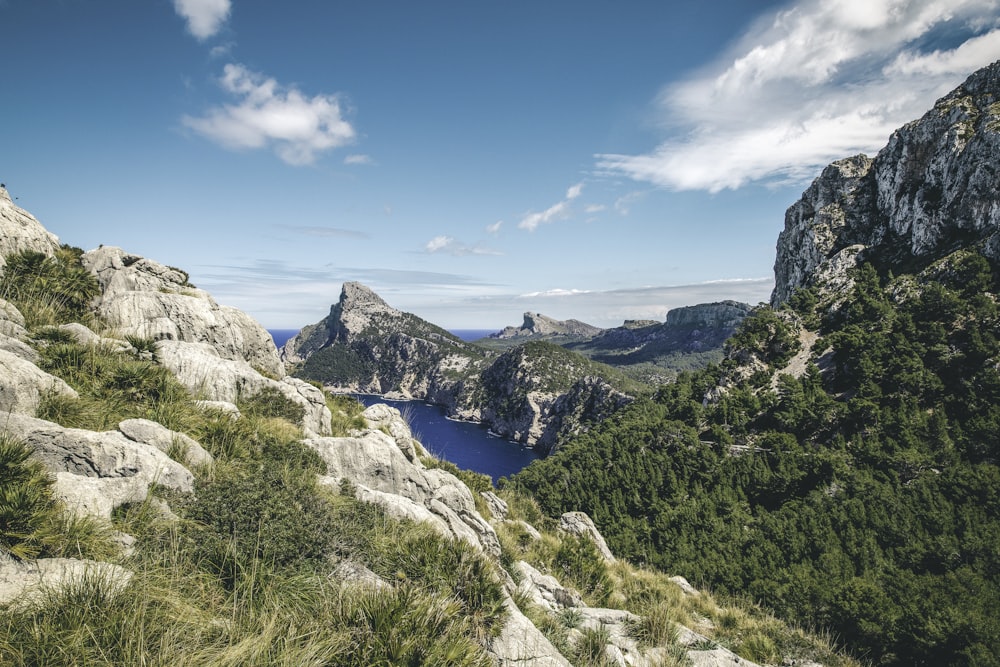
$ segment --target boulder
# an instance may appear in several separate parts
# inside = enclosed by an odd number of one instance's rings
[[[594,543],[602,557],[608,562],[615,562],[615,558],[606,543],[603,537],[594,524],[590,517],[584,512],[577,511],[564,513],[560,518],[559,529],[567,533],[587,538]]]
[[[50,558],[27,561],[16,561],[0,553],[0,607],[11,605],[15,608],[23,609],[43,601],[48,593],[90,582],[99,582],[113,595],[123,591],[131,579],[133,573],[127,569],[109,563],[65,558]]]
[[[0,413],[12,412],[34,416],[44,396],[54,394],[78,399],[78,394],[68,385],[63,380],[41,370],[33,363],[17,353],[4,348],[8,346],[0,346]]]
[[[505,521],[509,512],[508,504],[495,493],[491,491],[487,491],[480,494],[486,502],[493,520],[498,521]]]
[[[6,263],[5,258],[10,255],[27,250],[38,252],[50,256],[60,247],[58,237],[46,230],[31,214],[16,206],[5,188],[0,187],[0,275]]]
[[[494,657],[500,667],[571,667],[571,663],[563,657],[555,647],[545,636],[517,607],[509,598],[505,603],[508,611],[507,621],[499,635],[491,640],[488,650]]]
[[[555,612],[568,607],[585,607],[584,601],[576,591],[563,587],[555,577],[542,573],[525,561],[518,561],[514,566],[521,575],[518,591],[527,597],[534,604],[547,611]]]
[[[120,432],[132,441],[154,446],[161,451],[169,455],[171,451],[175,449],[181,453],[182,461],[192,465],[210,465],[214,459],[199,443],[183,433],[173,431],[156,422],[144,419],[129,419],[120,422],[118,428]]]
[[[285,371],[272,338],[262,326],[245,313],[237,309],[217,304],[209,294],[190,285],[185,272],[126,252],[119,248],[104,246],[83,255],[83,265],[96,276],[102,288],[102,294],[97,303],[98,312],[124,335],[132,335],[159,340],[207,343],[224,359],[245,361],[258,370],[272,377],[284,377]]]
[[[500,555],[499,541],[494,530],[477,512],[472,494],[459,479],[444,470],[424,468],[420,460],[411,460],[397,439],[410,443],[413,439],[408,427],[399,416],[392,425],[381,425],[398,437],[394,437],[374,427],[353,437],[305,439],[305,443],[316,450],[326,463],[327,469],[323,482],[336,488],[344,478],[356,486],[359,499],[379,504],[394,516],[427,521],[442,533],[468,542],[494,556]]]
[[[63,427],[56,424],[24,415],[10,414],[3,420],[2,431],[20,440],[33,451],[33,457],[56,475],[55,494],[71,511],[110,519],[113,509],[125,503],[145,501],[149,487],[155,484],[185,493],[193,491],[193,474],[154,446],[130,440],[119,431],[97,432]]]
[[[245,360],[226,359],[220,356],[215,348],[207,343],[192,343],[173,340],[162,340],[157,343],[157,359],[170,370],[185,387],[204,400],[235,404],[243,397],[253,396],[268,388],[274,389],[303,408],[304,414],[302,426],[310,436],[322,436],[331,434],[331,415],[322,391],[302,380],[286,377],[279,381],[262,375]]]

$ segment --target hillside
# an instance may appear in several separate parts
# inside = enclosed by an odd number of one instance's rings
[[[107,246],[86,252],[62,245],[0,188],[0,552],[0,663],[7,665],[321,665],[359,667],[382,665],[553,667],[606,664],[747,666],[784,659],[853,666],[821,640],[775,620],[752,605],[729,606],[688,584],[616,559],[586,514],[575,512],[548,519],[531,499],[512,491],[494,493],[487,478],[430,458],[397,411],[381,404],[367,408],[285,375],[275,349],[257,323],[190,284],[184,271]]]
[[[996,175],[1000,169],[1000,66],[999,62],[973,75],[920,119],[898,130],[876,158],[856,157],[830,165],[788,211],[778,244],[772,307],[758,308],[727,343],[725,361],[702,372],[683,374],[651,400],[637,402],[515,477],[512,483],[533,493],[547,512],[589,511],[617,554],[668,570],[681,571],[717,591],[745,591],[780,615],[828,629],[855,653],[878,665],[1000,665],[996,609],[1000,608],[1000,440],[1000,215]]]
[[[553,345],[534,342],[518,345],[503,352],[467,342],[416,316],[392,308],[368,288],[358,283],[346,283],[328,318],[305,328],[285,345],[281,355],[294,369],[295,376],[323,383],[330,391],[372,393],[392,398],[419,399],[443,406],[452,417],[482,422],[498,434],[547,452],[569,433],[578,432],[622,406],[646,388],[609,367]]]

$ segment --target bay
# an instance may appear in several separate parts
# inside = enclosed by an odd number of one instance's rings
[[[442,408],[419,401],[392,401],[376,395],[355,395],[366,407],[378,403],[385,403],[400,410],[407,418],[414,435],[431,454],[454,464],[460,468],[489,475],[495,483],[501,477],[507,477],[519,471],[540,457],[531,449],[493,435],[481,424],[451,420],[447,418]]]

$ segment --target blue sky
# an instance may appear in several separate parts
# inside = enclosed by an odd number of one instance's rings
[[[394,306],[449,328],[496,328],[519,323],[525,310],[610,327],[629,319],[663,319],[668,308],[724,299],[763,302],[771,293],[774,247],[787,208],[827,162],[861,152],[876,153],[896,127],[917,117],[973,71],[1000,58],[1000,0],[717,1],[710,3],[571,1],[334,2],[323,0],[0,0],[2,83],[0,90],[0,177],[14,198],[65,242],[87,249],[106,243],[185,269],[220,302],[244,309],[269,328],[295,328],[323,318],[346,280],[361,280]]]

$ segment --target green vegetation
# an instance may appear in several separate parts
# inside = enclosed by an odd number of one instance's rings
[[[803,320],[822,324],[812,363],[800,377],[771,378],[797,350],[793,311],[758,310],[727,344],[727,361],[698,373],[684,373],[650,399],[637,402],[513,478],[509,483],[534,494],[547,514],[579,509],[590,513],[616,554],[685,576],[720,593],[749,595],[786,619],[828,630],[858,655],[877,664],[996,665],[1000,634],[995,612],[1000,603],[1000,470],[996,464],[1000,447],[1000,322],[995,295],[1000,291],[996,272],[980,254],[962,250],[914,275],[894,276],[864,265],[857,273],[854,290],[838,308],[814,292],[795,297],[791,304]],[[746,657],[776,654],[767,640],[746,638]],[[726,377],[728,386],[706,404],[701,400]],[[742,373],[752,358],[764,362],[767,370]]]
[[[23,251],[6,257],[6,265],[0,278],[0,297],[16,304],[25,317],[27,328],[31,330],[41,326],[75,322],[90,323],[94,318],[87,308],[89,301],[99,294],[98,281],[79,263],[83,250],[63,244],[52,257],[33,251]]]
[[[239,665],[254,664],[371,666],[381,664],[490,666],[483,644],[500,630],[507,614],[495,565],[468,545],[443,538],[424,525],[392,519],[376,507],[320,485],[318,475],[326,469],[316,452],[300,442],[302,409],[275,390],[240,397],[241,418],[197,407],[191,394],[156,360],[153,342],[134,338],[129,346],[78,343],[71,334],[52,325],[83,320],[100,333],[104,325],[85,310],[86,299],[46,298],[47,289],[63,296],[59,281],[79,278],[72,252],[54,261],[27,255],[24,263],[32,269],[4,274],[3,293],[26,315],[41,367],[75,387],[81,398],[44,397],[39,416],[70,427],[105,430],[130,417],[145,417],[197,439],[215,458],[214,464],[195,468],[195,493],[187,495],[154,488],[146,502],[118,508],[111,525],[66,514],[52,494],[52,481],[21,443],[0,437],[0,554],[19,559],[56,556],[92,558],[119,564],[133,573],[128,583],[94,575],[64,588],[48,590],[37,603],[11,606],[0,612],[0,663],[7,665],[85,664],[90,665]],[[360,404],[350,398],[326,396],[339,434],[364,426]],[[385,583],[377,585],[330,575],[339,564],[368,568]],[[126,554],[111,540],[112,528],[136,537],[134,548]],[[43,284],[31,271],[51,278]],[[163,512],[165,500],[176,517]]]

